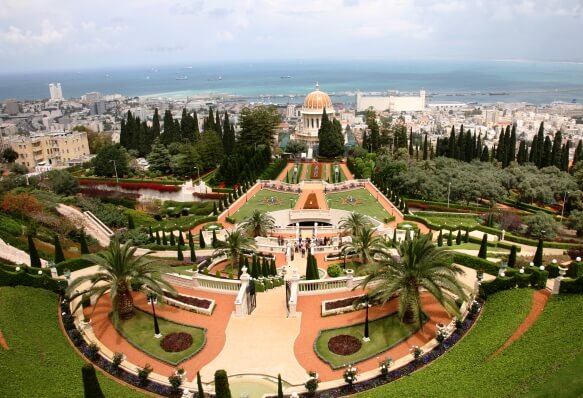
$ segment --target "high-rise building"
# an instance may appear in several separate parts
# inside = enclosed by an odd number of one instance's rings
[[[18,102],[14,99],[7,99],[4,103],[5,107],[5,111],[8,115],[13,116],[17,115],[20,111],[20,107]]]
[[[49,85],[50,99],[54,101],[63,100],[62,88],[60,83],[50,83]]]

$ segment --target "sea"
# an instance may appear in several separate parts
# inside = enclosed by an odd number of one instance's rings
[[[525,102],[535,104],[546,104],[558,101],[573,103],[583,103],[583,63],[569,62],[547,62],[520,60],[447,60],[338,60],[222,63],[186,64],[167,66],[154,66],[68,70],[22,73],[0,73],[0,99],[36,100],[49,98],[48,84],[52,82],[61,82],[64,98],[77,98],[89,92],[159,98],[217,98],[279,104],[300,102],[307,93],[314,90],[316,83],[338,103],[354,104],[357,91],[366,94],[418,94],[420,90],[426,90],[429,103],[462,102],[466,103]]]

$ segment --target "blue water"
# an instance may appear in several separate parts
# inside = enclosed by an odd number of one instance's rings
[[[259,100],[283,103],[300,100],[313,89],[316,81],[320,83],[321,89],[333,95],[333,101],[354,102],[353,92],[379,92],[389,90],[397,90],[403,92],[417,92],[423,88],[431,95],[430,102],[458,101],[467,102],[523,101],[538,104],[556,101],[583,102],[583,64],[522,61],[476,61],[434,60],[378,61],[364,60],[360,61],[319,61],[271,62],[191,65],[100,69],[96,70],[65,71],[11,74],[0,74],[0,99],[15,98],[20,100],[48,98],[48,83],[60,81],[65,98],[78,97],[88,92],[97,91],[107,95],[117,93],[128,96],[143,96],[147,95],[171,97],[229,95],[246,97],[250,100]],[[489,95],[493,92],[504,92],[508,95]],[[187,80],[175,79],[187,75]],[[281,76],[292,76],[282,80]]]

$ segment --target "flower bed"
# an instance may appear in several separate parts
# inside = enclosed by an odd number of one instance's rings
[[[121,197],[126,198],[132,200],[138,200],[141,195],[137,193],[131,193],[115,191],[100,189],[94,186],[88,185],[80,188],[79,192],[86,196],[95,197],[102,199],[116,198]]]
[[[190,296],[181,294],[173,297],[165,292],[163,298],[166,303],[186,310],[198,313],[205,315],[212,315],[215,307],[215,300]]]
[[[97,186],[102,185],[115,187],[119,187],[123,189],[130,190],[138,190],[145,189],[156,190],[162,192],[177,192],[181,189],[175,185],[166,185],[155,183],[140,182],[138,183],[122,182],[118,183],[115,181],[99,181],[80,179],[79,181],[80,185],[91,186]]]
[[[328,342],[328,349],[332,352],[338,355],[350,355],[355,353],[359,351],[362,345],[361,341],[354,336],[346,335],[339,335],[331,338]]]
[[[218,200],[222,199],[225,195],[226,194],[216,192],[208,193],[203,193],[193,192],[193,196],[196,197],[203,199],[213,199]]]
[[[160,346],[167,352],[180,352],[185,350],[193,344],[193,340],[192,335],[182,332],[167,334],[160,342]]]
[[[323,317],[328,316],[351,312],[356,310],[353,305],[354,301],[362,297],[363,296],[355,296],[341,299],[329,300],[322,301],[322,305],[321,314]]]
[[[323,164],[314,162],[311,167],[311,171],[310,176],[311,179],[321,179],[322,175],[322,165]]]

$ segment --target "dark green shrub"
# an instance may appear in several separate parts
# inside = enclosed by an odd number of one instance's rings
[[[516,280],[512,277],[506,276],[504,277],[497,277],[496,279],[489,281],[482,281],[482,288],[485,295],[488,296],[499,291],[513,289],[516,285]]]
[[[139,368],[137,374],[138,372],[139,384],[143,386],[147,384],[149,376],[153,369],[150,364],[146,363],[143,368]]]
[[[89,250],[85,233],[82,229],[80,236],[80,248],[81,254],[89,254]]]
[[[496,264],[487,260],[472,256],[467,254],[455,252],[453,256],[453,261],[458,264],[466,266],[472,268],[476,270],[482,270],[487,273],[493,275],[497,275],[500,267]]]
[[[96,374],[94,366],[88,363],[82,366],[82,375],[84,391],[84,398],[105,398],[105,397],[100,387]]]
[[[569,265],[569,267],[566,275],[571,278],[576,278],[582,276],[583,276],[583,262],[579,261],[580,262],[574,261]]]
[[[479,258],[486,259],[487,257],[487,242],[488,244],[487,238],[487,234],[484,234],[482,239],[478,255]]]
[[[231,398],[231,393],[228,380],[227,374],[225,370],[217,370],[214,375],[215,385],[215,396],[218,398]]]
[[[112,368],[116,373],[119,369],[119,367],[123,361],[124,357],[123,353],[119,352],[115,352],[112,358]]]
[[[174,394],[178,394],[180,391],[180,387],[182,384],[182,377],[174,374],[170,376],[169,375],[168,380],[171,386],[171,393]]]
[[[560,294],[583,294],[583,276],[575,279],[562,279],[560,287]]]
[[[88,345],[88,348],[89,358],[94,361],[98,358],[99,354],[100,347],[96,344],[94,343],[92,343]]]
[[[33,236],[29,233],[27,237],[28,241],[28,248],[30,259],[30,261],[31,267],[40,268],[41,268],[41,263],[40,258],[38,252],[34,243]]]

